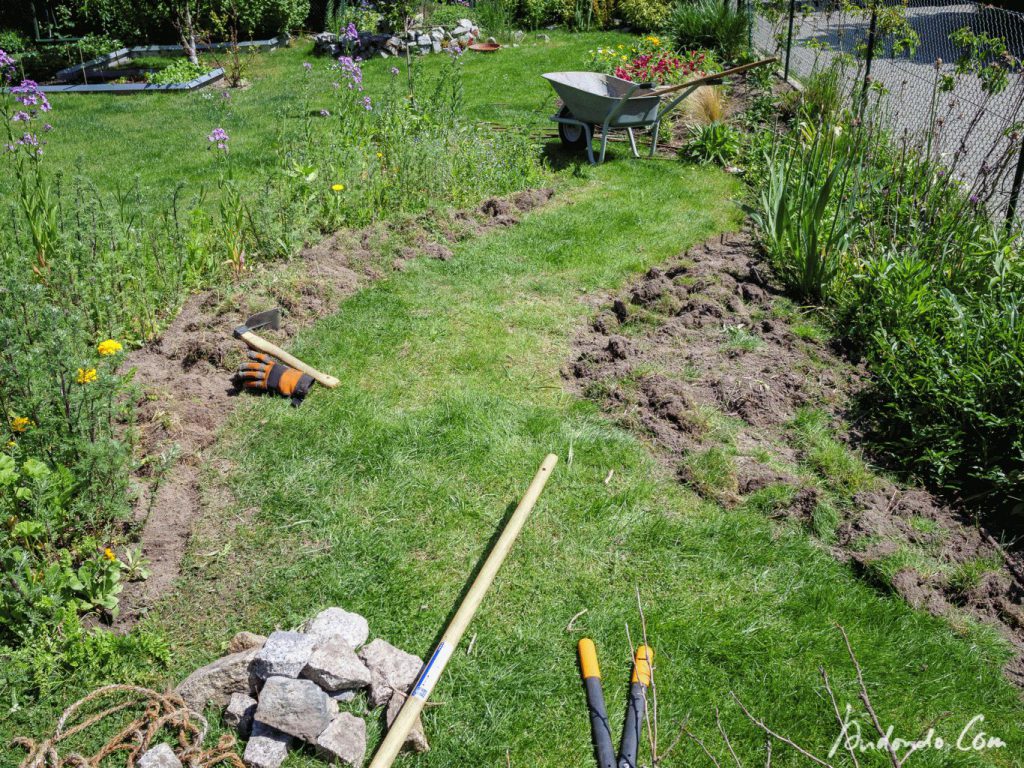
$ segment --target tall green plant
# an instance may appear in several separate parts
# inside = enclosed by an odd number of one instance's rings
[[[815,130],[805,124],[797,136],[785,139],[775,146],[766,162],[766,181],[753,216],[760,238],[774,265],[790,290],[806,301],[821,304],[829,295],[835,281],[842,271],[851,233],[853,201],[848,193],[854,188],[851,183],[857,171],[859,142],[844,140],[838,126],[824,126]]]
[[[720,0],[683,0],[676,7],[668,24],[678,48],[684,50],[707,48],[717,51],[725,61],[736,61],[748,55],[752,16],[747,8],[738,9],[734,4]]]

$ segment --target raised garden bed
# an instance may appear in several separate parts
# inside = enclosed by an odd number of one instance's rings
[[[183,54],[183,47],[176,45],[155,45],[123,48],[74,66],[58,71],[55,76],[56,83],[39,86],[43,92],[108,93],[129,93],[145,91],[189,91],[204,87],[223,78],[225,71],[221,68],[213,68],[204,74],[185,82],[162,84],[144,82],[145,72],[154,70],[152,66],[132,66],[133,62],[156,57],[177,57]],[[238,46],[243,49],[272,50],[287,42],[287,37],[276,37],[271,39],[239,42]],[[198,51],[227,50],[229,43],[196,46]],[[137,78],[137,82],[112,82],[110,81]]]

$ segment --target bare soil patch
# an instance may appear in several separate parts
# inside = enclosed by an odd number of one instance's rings
[[[282,330],[259,333],[282,346],[299,331],[335,311],[341,301],[369,283],[401,269],[409,260],[424,257],[446,260],[452,258],[450,244],[496,227],[514,224],[522,214],[550,200],[552,189],[525,191],[509,198],[488,199],[476,210],[429,214],[388,226],[376,225],[355,231],[340,231],[305,249],[293,261],[248,274],[230,288],[194,294],[156,341],[127,355],[123,369],[135,371],[134,380],[141,393],[137,406],[138,443],[140,466],[135,475],[134,527],[138,530],[143,552],[152,563],[150,579],[125,586],[117,626],[130,628],[154,602],[173,588],[195,522],[203,511],[199,485],[205,454],[236,404],[239,393],[231,378],[245,355],[245,346],[232,337],[231,331],[253,313],[276,306],[282,307]]]
[[[876,583],[900,593],[910,604],[957,623],[966,614],[998,628],[1019,652],[1006,668],[1007,677],[1024,687],[1024,567],[986,531],[932,493],[869,474],[864,486],[836,499],[825,478],[809,467],[809,447],[796,438],[793,425],[802,408],[816,408],[827,414],[838,437],[853,446],[857,437],[846,432],[844,417],[852,397],[867,384],[866,373],[830,348],[784,297],[748,234],[740,232],[712,240],[649,272],[620,293],[603,296],[591,327],[580,334],[565,374],[571,388],[595,400],[655,446],[657,455],[676,471],[681,482],[727,506],[744,504],[764,490],[774,491],[770,514],[813,527],[828,493],[839,520],[822,540],[837,558],[850,563]]]

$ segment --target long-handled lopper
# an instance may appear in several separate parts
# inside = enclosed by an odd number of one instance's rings
[[[637,648],[633,666],[630,691],[618,757],[615,756],[602,689],[600,672],[595,645],[589,638],[582,638],[578,644],[581,671],[586,692],[591,723],[592,742],[598,768],[636,768],[638,746],[646,705],[646,692],[651,680],[651,664],[655,651],[645,644]]]

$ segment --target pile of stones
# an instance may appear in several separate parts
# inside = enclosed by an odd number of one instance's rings
[[[356,768],[363,765],[366,751],[366,722],[362,714],[382,708],[387,727],[391,725],[424,664],[421,659],[378,638],[367,644],[369,628],[365,617],[336,607],[323,611],[296,631],[275,631],[267,637],[241,632],[230,642],[228,655],[193,672],[175,689],[189,707],[200,714],[211,703],[223,709],[223,722],[236,730],[246,743],[243,759],[248,768],[278,768],[293,748],[310,749],[329,763]],[[419,720],[404,743],[404,749],[424,753],[429,747]],[[365,706],[359,695],[365,691]]]
[[[464,49],[481,38],[480,29],[470,19],[462,19],[454,26],[449,27],[439,26],[427,27],[421,24],[404,33],[386,34],[368,34],[360,33],[358,41],[348,41],[333,33],[325,32],[313,36],[315,53],[335,57],[342,55],[356,56],[366,59],[377,57],[405,56],[407,50],[419,54],[438,53],[454,45]]]

